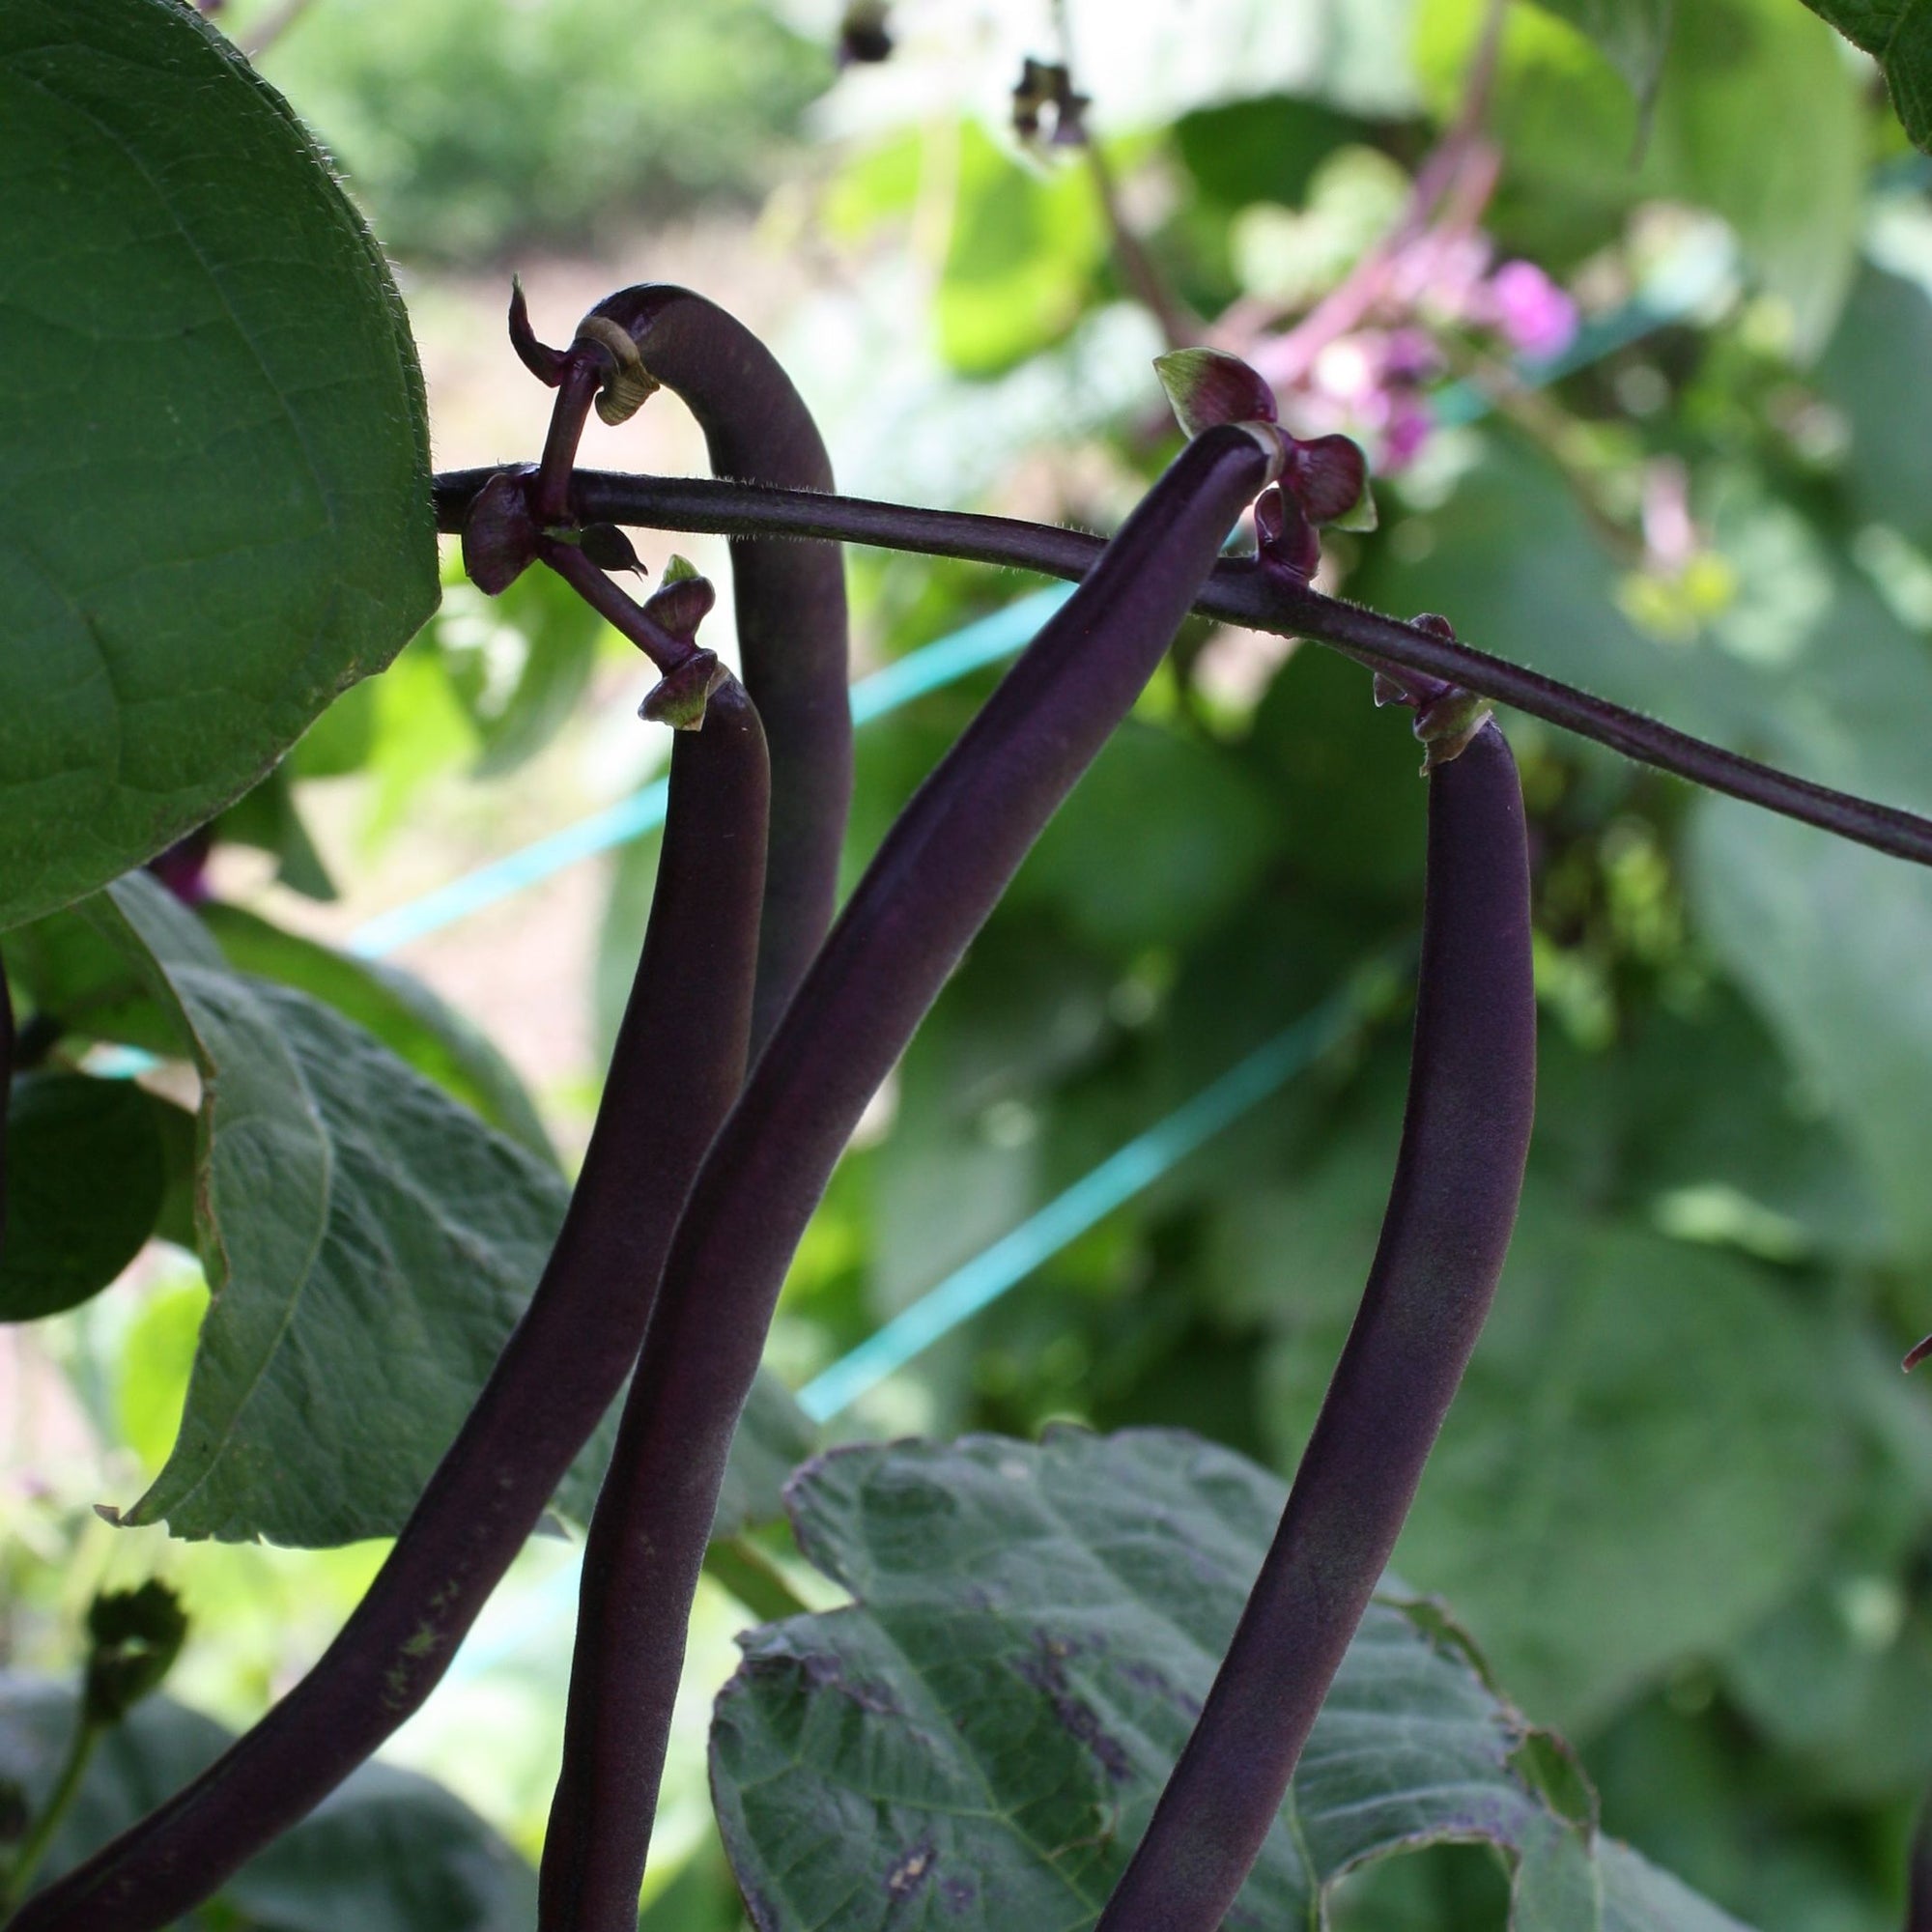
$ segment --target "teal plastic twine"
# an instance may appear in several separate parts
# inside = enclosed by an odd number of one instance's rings
[[[1151,1128],[1124,1145],[1043,1208],[930,1290],[798,1392],[799,1405],[815,1424],[829,1420],[994,1302],[1114,1209],[1131,1200],[1315,1062],[1350,1030],[1359,1012],[1359,1000],[1346,989],[1296,1020]]]
[[[1149,1129],[1130,1141],[1000,1240],[937,1285],[798,1392],[798,1402],[814,1424],[832,1418],[1015,1287],[1099,1220],[1151,1187],[1205,1144],[1301,1074],[1350,1034],[1371,1007],[1378,973],[1371,966]],[[436,1696],[495,1668],[568,1623],[576,1603],[582,1557],[578,1551],[498,1625],[480,1626],[459,1652]]]

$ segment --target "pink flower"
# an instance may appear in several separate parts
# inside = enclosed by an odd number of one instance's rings
[[[1577,333],[1578,316],[1575,300],[1535,265],[1520,259],[1504,263],[1489,281],[1489,305],[1494,325],[1517,351],[1536,360],[1549,359],[1568,347]]]
[[[1433,432],[1434,415],[1425,400],[1406,389],[1393,389],[1388,394],[1388,410],[1381,436],[1379,469],[1386,473],[1398,471],[1413,461]]]

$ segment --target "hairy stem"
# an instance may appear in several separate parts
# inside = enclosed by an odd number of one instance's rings
[[[231,1872],[316,1804],[421,1705],[620,1386],[641,1342],[673,1230],[703,1154],[740,1089],[746,1063],[768,807],[767,766],[759,719],[740,686],[730,679],[713,694],[704,728],[676,734],[664,843],[646,940],[580,1180],[535,1296],[378,1577],[333,1644],[305,1678],[189,1786],[26,1905],[11,1932],[156,1932],[210,1895]]]
[[[1516,1218],[1534,1111],[1535,1019],[1525,823],[1513,757],[1493,723],[1431,776],[1426,908],[1407,1108],[1387,1213],[1365,1293],[1292,1488],[1282,1520],[1204,1709],[1134,1856],[1100,1918],[1096,1932],[1213,1932],[1231,1908],[1276,1815],[1308,1733],[1388,1558],[1492,1299]]]
[[[848,903],[756,1066],[699,1178],[678,1234],[587,1543],[562,1767],[545,1848],[539,1922],[543,1932],[632,1932],[691,1606],[734,1427],[753,1379],[785,1268],[853,1127],[1048,819],[1151,677],[1237,512],[1267,481],[1272,462],[1246,430],[1221,427],[1197,439],[1157,482],[1079,590],[1043,629],[902,813]]]
[[[1194,602],[1198,612],[1254,629],[1308,638],[1371,665],[1412,670],[1507,704],[1665,772],[1915,863],[1932,866],[1932,820],[1807,781],[1721,748],[1541,673],[1260,569],[1251,558],[1228,558],[1219,564]],[[1084,532],[1014,520],[701,480],[579,471],[573,497],[588,518],[665,529],[820,537],[991,563],[1072,581],[1086,577],[1104,548],[1103,540]],[[440,526],[457,529],[467,504],[495,471],[449,472],[435,479]]]
[[[830,924],[852,782],[851,726],[846,693],[848,667],[847,615],[842,558],[835,543],[774,543],[759,529],[730,534],[736,623],[743,676],[769,734],[773,810],[753,1037],[754,1058],[781,1014]],[[727,312],[690,291],[667,285],[644,285],[611,296],[590,312],[627,330],[650,378],[681,398],[700,424],[715,475],[801,491],[830,491],[831,462],[809,411],[779,362],[754,335]]]

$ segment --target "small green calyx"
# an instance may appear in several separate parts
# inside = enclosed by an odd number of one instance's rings
[[[1423,743],[1425,755],[1421,771],[1425,777],[1460,755],[1488,723],[1493,710],[1490,702],[1477,695],[1452,687],[1418,709],[1413,727],[1415,737]]]
[[[1211,349],[1190,349],[1171,352],[1155,358],[1153,365],[1181,428],[1190,438],[1223,423],[1274,424],[1279,420],[1274,392],[1259,374],[1238,357]]]
[[[664,724],[680,730],[702,729],[709,697],[730,672],[709,649],[700,649],[666,675],[647,696],[639,709],[639,716],[649,722]]]
[[[579,324],[574,344],[590,344],[603,353],[609,364],[596,400],[597,414],[607,425],[623,424],[661,386],[644,366],[638,346],[627,329],[611,318],[592,312]]]

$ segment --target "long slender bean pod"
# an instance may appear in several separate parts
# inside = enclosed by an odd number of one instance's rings
[[[1365,1294],[1296,1474],[1282,1520],[1206,1704],[1145,1834],[1098,1923],[1098,1932],[1213,1932],[1233,1904],[1279,1808],[1305,1740],[1383,1569],[1489,1309],[1517,1213],[1534,1106],[1535,1031],[1524,817],[1513,757],[1499,728],[1489,723],[1455,758],[1432,771],[1423,946],[1407,1103],[1391,1196]]]
[[[741,671],[769,734],[773,807],[753,1044],[754,1058],[803,977],[830,923],[852,783],[846,599],[841,551],[836,544],[738,535],[730,543]],[[718,477],[817,492],[833,489],[831,463],[810,413],[776,357],[745,326],[710,300],[678,286],[644,284],[618,292],[596,305],[579,327],[579,341],[593,340],[619,361],[598,406],[608,420],[628,412],[657,384],[672,391],[689,407],[705,436],[711,467]]]
[[[22,1907],[11,1932],[154,1932],[206,1899],[235,1869],[315,1804],[420,1706],[629,1372],[643,1334],[674,1226],[703,1155],[740,1089],[746,1064],[768,808],[767,767],[759,718],[734,679],[713,692],[704,728],[676,735],[664,845],[645,944],[580,1180],[535,1296],[378,1577],[335,1641],[305,1678],[192,1784]]]
[[[689,1613],[732,1433],[753,1378],[786,1266],[852,1128],[1046,822],[1151,676],[1238,511],[1270,479],[1275,460],[1248,429],[1225,426],[1197,438],[1158,480],[1077,592],[1036,639],[895,824],[781,1022],[701,1173],[677,1237],[587,1542],[563,1760],[544,1855],[539,1923],[544,1932],[632,1932]]]
[[[1917,864],[1932,866],[1932,819],[1835,789],[1726,750],[1572,685],[1463,643],[1427,635],[1399,619],[1331,597],[1237,557],[1222,561],[1195,602],[1199,613],[1263,631],[1307,638],[1377,667],[1393,666],[1461,686],[1693,782]],[[695,479],[577,471],[572,498],[586,517],[682,531],[788,533],[981,561],[1077,582],[1093,567],[1102,541],[1087,532],[1015,520]],[[435,480],[440,526],[458,529],[468,506],[495,470],[446,472]]]

